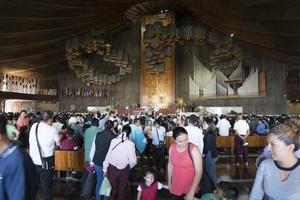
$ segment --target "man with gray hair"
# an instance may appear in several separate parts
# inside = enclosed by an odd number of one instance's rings
[[[43,111],[41,115],[41,122],[33,124],[30,130],[29,139],[29,145],[30,155],[36,168],[38,174],[36,180],[36,184],[41,180],[44,199],[47,200],[52,200],[52,186],[54,170],[54,157],[55,145],[58,146],[60,145],[60,137],[56,129],[52,126],[53,116],[53,112],[49,111]]]

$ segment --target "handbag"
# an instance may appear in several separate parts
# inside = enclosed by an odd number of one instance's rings
[[[112,187],[107,177],[104,177],[104,178],[101,185],[99,193],[99,195],[103,195],[109,197],[110,195],[110,193],[112,189]]]
[[[46,170],[50,170],[54,169],[54,156],[47,157],[43,157],[42,154],[42,150],[40,144],[38,140],[38,127],[40,123],[38,123],[35,130],[36,140],[38,148],[39,154],[42,164],[42,169]]]
[[[206,171],[205,167],[203,167],[203,171],[201,179],[199,184],[200,188],[200,194],[202,195],[208,193],[213,193],[216,188],[215,184],[214,183]],[[189,156],[192,161],[192,162],[194,166],[194,162],[193,159],[191,155],[190,148],[190,144],[192,143],[188,143],[188,152]]]

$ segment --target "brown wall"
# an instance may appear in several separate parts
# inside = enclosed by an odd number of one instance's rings
[[[139,103],[139,90],[140,58],[140,27],[137,25],[125,31],[121,34],[113,39],[113,45],[116,44],[125,48],[128,53],[130,54],[131,60],[133,66],[133,70],[131,74],[127,74],[123,80],[117,83],[109,85],[104,86],[100,86],[94,85],[90,88],[97,89],[107,89],[110,95],[109,99],[103,99],[91,97],[67,97],[59,95],[59,109],[62,111],[70,111],[70,105],[74,104],[76,108],[76,111],[86,111],[87,106],[105,106],[118,103],[119,101],[121,105],[130,105]],[[57,76],[56,77],[59,81],[60,90],[64,88],[88,88],[80,80],[76,78],[74,72],[70,71],[64,73]]]
[[[189,100],[188,81],[188,76],[193,74],[193,64],[192,55],[194,52],[207,67],[208,63],[208,49],[205,47],[198,47],[188,43],[183,46],[176,45],[176,98],[182,97],[187,105],[216,106],[242,106],[245,113],[258,112],[256,113],[275,114],[290,113],[287,99],[284,95],[286,92],[286,70],[294,67],[287,64],[271,60],[254,55],[250,50],[245,53],[245,63],[250,66],[254,66],[265,71],[265,80],[266,96],[260,97],[229,99]],[[133,70],[132,74],[126,76],[124,80],[118,83],[106,86],[93,86],[94,88],[107,89],[110,93],[109,99],[63,97],[59,95],[59,108],[61,111],[66,110],[70,110],[70,105],[75,104],[77,111],[85,111],[87,106],[105,106],[113,103],[120,102],[120,104],[129,106],[140,102],[140,25],[135,25],[134,27],[124,32],[118,37],[114,41],[126,46],[126,49],[130,51],[133,63]],[[73,72],[67,72],[57,76],[59,83],[60,89],[67,87],[70,88],[78,88],[86,87],[74,76]]]

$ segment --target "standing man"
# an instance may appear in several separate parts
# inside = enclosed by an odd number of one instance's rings
[[[36,180],[36,185],[38,185],[40,179],[41,181],[44,200],[52,200],[52,189],[54,170],[54,157],[55,145],[60,147],[60,138],[59,134],[56,129],[52,126],[53,116],[53,111],[43,111],[41,115],[41,122],[33,124],[30,130],[29,139],[29,145],[30,155],[35,165],[36,170],[38,174]],[[42,166],[41,157],[46,159],[48,163],[46,168]],[[37,192],[37,187],[35,192]]]
[[[219,120],[216,127],[218,128],[218,132],[220,136],[229,136],[229,130],[231,127],[230,122],[227,120],[225,115],[221,115],[221,120]]]
[[[103,161],[104,161],[110,146],[111,141],[118,136],[113,132],[113,121],[109,120],[105,122],[105,130],[97,134],[93,142],[90,153],[90,157],[91,165],[94,165],[95,167],[97,177],[96,190],[95,188],[96,194],[96,200],[100,200],[101,199],[99,193],[100,188],[104,177],[103,168]],[[107,200],[107,196],[102,199]]]
[[[163,173],[164,171],[164,163],[165,143],[166,131],[165,127],[161,126],[161,123],[159,119],[155,120],[154,125],[152,129],[152,138],[153,136],[152,145],[154,146],[153,153],[153,162],[154,168],[160,169],[160,172]]]
[[[99,122],[97,118],[93,118],[91,121],[91,127],[85,130],[84,135],[84,141],[85,157],[85,161],[87,166],[89,165],[90,161],[90,152],[94,139],[96,136],[100,131],[99,127],[98,129],[99,123]]]
[[[36,171],[32,161],[29,155],[23,150],[15,144],[10,141],[7,135],[6,130],[6,120],[4,115],[0,115],[0,200],[35,200],[35,193],[34,191],[36,187],[35,182]]]
[[[249,136],[250,132],[250,128],[247,122],[243,118],[243,114],[241,113],[240,112],[237,116],[237,120],[234,125],[235,135],[234,143],[235,145],[235,163],[236,165],[240,165],[240,160],[241,162],[240,155],[242,149],[242,151],[244,165],[248,166],[248,154],[247,156],[248,146],[247,137]]]
[[[202,129],[198,128],[197,126],[199,122],[198,117],[195,115],[193,114],[188,117],[188,125],[184,127],[188,133],[188,138],[190,143],[192,143],[198,147],[200,151],[200,152],[202,156],[204,145],[203,138],[203,136],[204,138]]]

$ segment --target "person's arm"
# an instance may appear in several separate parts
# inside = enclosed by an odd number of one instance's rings
[[[262,200],[264,197],[264,191],[263,187],[264,177],[263,172],[266,166],[264,165],[267,163],[263,162],[262,162],[259,167],[257,171],[253,187],[251,192],[250,197],[249,199],[254,200]]]
[[[92,146],[90,152],[90,163],[93,164],[93,160],[95,152],[95,141],[96,137],[95,135],[93,142],[92,141]]]
[[[250,134],[250,129],[248,129],[245,136],[244,135],[245,140]]]
[[[136,155],[135,146],[132,142],[130,142],[129,147],[129,156],[128,154],[129,158],[129,162],[130,168],[131,170],[137,163],[137,159]]]
[[[192,200],[194,199],[194,195],[199,184],[202,176],[202,158],[199,149],[196,147],[194,147],[191,153],[193,159],[195,171],[195,174],[192,185],[188,193],[186,194],[185,199],[186,200]]]
[[[170,147],[169,152],[168,167],[168,183],[170,193],[171,191],[171,184],[172,180],[171,179],[172,177],[173,167],[170,160],[171,160],[171,155],[172,157],[171,152],[171,148],[173,147]]]
[[[169,186],[167,185],[162,184],[161,182],[157,182],[158,186],[158,188],[156,189],[161,190],[162,188],[166,189],[169,189]]]
[[[3,183],[6,194],[8,199],[18,200],[22,200],[26,199],[26,192],[25,175],[26,177],[25,170],[23,164],[24,161],[19,160],[11,167],[12,171],[8,170],[11,172],[11,175],[7,177],[6,184]]]
[[[61,139],[59,134],[55,128],[52,129],[54,129],[53,136],[56,146],[59,147],[60,145],[60,141]]]
[[[141,194],[140,190],[137,194],[137,200],[140,200],[141,198]]]
[[[112,148],[115,146],[113,140],[110,144],[109,148],[104,161],[103,162],[103,170],[104,174],[106,174],[108,166],[109,166],[110,158],[112,152]]]
[[[13,139],[18,140],[20,133],[19,129],[18,131],[16,127],[13,127],[13,133],[15,133],[15,138]]]
[[[141,200],[142,193],[142,189],[140,185],[137,187],[138,194],[137,192],[137,200]]]

